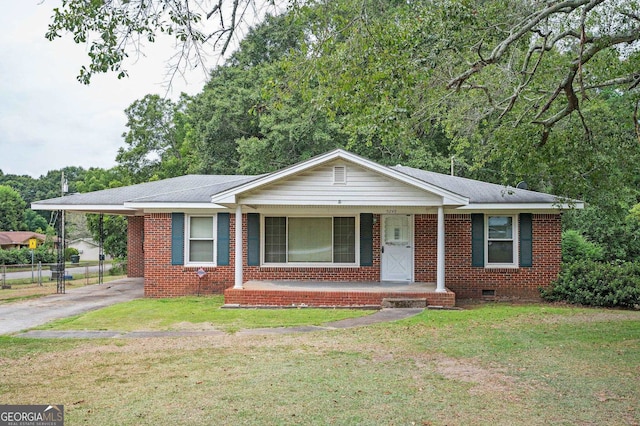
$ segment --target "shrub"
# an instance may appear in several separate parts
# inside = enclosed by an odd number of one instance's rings
[[[568,264],[564,264],[558,279],[548,288],[542,290],[542,297],[549,301],[564,301],[569,303],[593,306],[608,307],[620,307],[636,309],[640,309],[640,262],[604,263],[587,260],[582,260]]]
[[[31,250],[27,248],[23,248],[19,249],[14,249],[6,250],[0,249],[0,264],[9,265],[22,265],[31,264]],[[39,247],[33,251],[33,259],[34,263],[42,262],[43,263],[52,263],[56,261],[55,253],[49,251],[43,247]]]
[[[34,262],[42,262],[43,264],[48,263],[53,263],[57,262],[57,255],[54,251],[46,249],[45,247],[40,247],[34,251]]]
[[[125,259],[115,258],[112,263],[112,267],[109,271],[110,275],[122,275],[127,273],[127,260]]]
[[[592,261],[602,260],[603,255],[603,251],[602,247],[595,243],[589,241],[579,232],[575,230],[567,230],[562,233],[562,258],[563,262],[571,263],[582,260],[594,260]]]
[[[71,256],[74,255],[78,255],[79,253],[78,249],[77,249],[73,247],[69,247],[65,248],[64,256],[66,262],[70,261]]]

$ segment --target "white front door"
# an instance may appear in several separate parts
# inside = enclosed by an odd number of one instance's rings
[[[413,281],[413,215],[383,215],[381,219],[382,223],[381,254],[381,281]]]

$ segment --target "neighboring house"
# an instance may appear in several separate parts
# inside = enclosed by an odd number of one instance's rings
[[[424,297],[428,304],[453,306],[456,298],[503,298],[538,299],[540,290],[557,277],[561,261],[561,210],[582,207],[582,201],[562,200],[555,196],[400,166],[387,167],[342,150],[335,150],[279,171],[259,176],[214,176],[194,175],[36,202],[31,207],[36,210],[64,210],[128,216],[128,275],[143,278],[146,297],[163,297],[208,293],[224,293],[226,303],[245,305],[378,305],[383,297]]]
[[[42,244],[46,240],[46,235],[39,233],[28,231],[0,231],[0,249],[19,249],[25,247],[29,248],[29,240],[32,238],[36,238],[38,246]]]
[[[90,238],[80,238],[70,241],[67,245],[67,247],[73,248],[77,249],[81,260],[88,261],[99,261],[100,249],[99,244]]]

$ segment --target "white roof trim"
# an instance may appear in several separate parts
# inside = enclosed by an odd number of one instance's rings
[[[584,207],[584,202],[566,203],[558,202],[560,203],[508,203],[474,204],[462,206],[455,209],[456,210],[472,210],[476,211],[497,210],[520,210],[524,211],[545,210],[558,212],[562,210],[583,209]]]
[[[80,204],[76,205],[66,204],[38,204],[37,202],[31,204],[31,209],[35,210],[52,211],[56,210],[75,211],[95,211],[114,212],[128,212],[135,213],[138,209],[129,208],[122,205],[116,205],[112,204],[108,205],[86,205]]]
[[[469,204],[468,198],[422,181],[343,150],[338,149],[328,153],[317,156],[311,159],[272,173],[258,179],[212,196],[211,201],[218,204],[237,204],[238,200],[238,196],[245,192],[257,189],[306,170],[338,159],[345,160],[385,176],[413,186],[436,195],[442,197],[442,205],[453,205],[464,206]]]
[[[228,207],[209,203],[187,203],[155,202],[124,202],[124,207],[137,210],[143,209],[147,211],[162,209],[172,209],[172,211],[178,211],[175,209],[203,209],[212,210],[216,209],[228,211]]]

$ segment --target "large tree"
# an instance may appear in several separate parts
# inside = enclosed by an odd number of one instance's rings
[[[27,227],[24,222],[24,212],[26,205],[19,192],[8,186],[0,185],[0,230],[7,231],[18,231],[23,230]]]
[[[134,182],[143,182],[155,178],[175,177],[183,174],[188,170],[189,153],[183,146],[185,134],[185,123],[183,109],[189,99],[183,94],[177,103],[156,95],[148,95],[141,99],[136,101],[125,110],[128,130],[123,135],[126,147],[119,149],[116,159],[122,170],[130,176]]]

